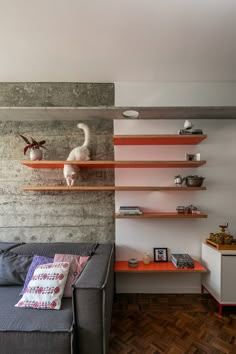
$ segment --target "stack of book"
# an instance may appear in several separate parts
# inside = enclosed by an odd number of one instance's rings
[[[133,215],[141,215],[142,213],[142,209],[141,211],[140,207],[136,206],[120,206],[119,210],[118,211],[118,215],[126,216]]]
[[[178,268],[194,268],[194,260],[187,254],[172,254],[171,257],[171,261],[177,269]]]

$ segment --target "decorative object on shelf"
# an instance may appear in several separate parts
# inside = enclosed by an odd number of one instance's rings
[[[179,174],[177,177],[176,175],[174,181],[177,186],[184,184],[182,183],[185,182],[186,186],[189,187],[201,187],[205,178],[200,176],[194,175],[190,175],[185,177],[181,177]]]
[[[190,205],[188,206],[177,206],[176,210],[178,214],[200,214],[200,213],[199,209],[195,206],[194,205]]]
[[[40,142],[36,141],[32,136],[31,139],[31,143],[29,139],[22,135],[19,136],[25,141],[27,145],[24,148],[24,156],[29,148],[30,153],[29,156],[30,156],[30,160],[34,161],[37,160],[42,160],[43,154],[41,148],[47,149],[45,148],[47,147],[43,146],[46,142],[45,140],[39,141]]]
[[[150,264],[151,260],[150,254],[148,253],[144,253],[143,258],[143,260],[142,260],[144,264]]]
[[[194,260],[187,254],[172,254],[171,257],[171,261],[177,269],[178,268],[194,268]]]
[[[168,252],[167,248],[155,248],[153,249],[154,253],[154,262],[168,262]]]
[[[185,212],[185,206],[177,206],[176,209],[177,213],[180,214],[184,214]]]
[[[134,268],[136,268],[138,265],[138,260],[134,258],[132,258],[128,260],[128,266]]]
[[[188,161],[200,161],[200,153],[192,154],[190,154],[186,153],[185,156],[185,160]]]
[[[90,140],[90,132],[89,128],[86,124],[80,123],[77,126],[78,128],[83,130],[84,132],[84,141],[83,145],[77,147],[72,150],[69,155],[67,159],[67,161],[85,161],[90,160],[90,152],[88,148],[88,147]],[[68,186],[73,186],[75,182],[77,179],[79,170],[78,166],[74,165],[65,164],[64,167],[64,171],[63,169],[65,179]]]
[[[180,175],[176,175],[178,176],[175,176],[174,183],[177,185],[175,186],[179,186],[182,185],[183,181],[182,177]]]
[[[143,212],[142,211],[140,208],[141,207],[135,206],[120,206],[119,210],[118,211],[118,215],[124,215],[122,216],[133,215],[142,215]]]
[[[191,121],[187,120],[185,120],[184,125],[184,129],[188,130],[193,128],[193,125]]]
[[[229,230],[228,229],[228,223],[224,224],[226,225],[219,225],[220,229],[221,229],[220,232],[216,233],[210,233],[209,236],[209,240],[213,242],[214,243],[221,245],[231,245],[236,243],[236,241],[232,235],[231,235]],[[226,231],[227,229],[227,233]]]
[[[187,176],[183,179],[188,187],[201,187],[205,178],[200,176],[194,175],[191,175]]]
[[[189,214],[200,213],[200,212],[197,207],[191,204],[191,205],[185,207],[185,213]]]
[[[184,129],[180,129],[178,133],[178,134],[183,135],[199,134],[203,134],[203,131],[200,129],[193,129],[193,125],[191,121],[187,120],[185,120],[184,125]]]

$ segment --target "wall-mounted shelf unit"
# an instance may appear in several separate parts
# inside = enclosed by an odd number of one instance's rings
[[[151,262],[151,263],[147,265],[143,264],[143,262],[139,261],[138,266],[134,268],[130,267],[129,266],[127,261],[115,261],[114,271],[117,273],[169,273],[202,273],[206,273],[207,269],[197,261],[194,261],[194,268],[176,268],[170,261],[168,262]]]
[[[175,212],[154,212],[152,213],[144,213],[140,215],[121,215],[115,214],[115,218],[118,219],[130,219],[130,218],[134,219],[153,218],[171,218],[192,219],[201,218],[205,218],[209,217],[205,214],[179,214]]]
[[[145,186],[71,186],[73,187],[65,186],[25,186],[21,187],[22,190],[31,191],[147,191],[178,191],[180,192],[185,191],[189,192],[194,191],[206,190],[206,187],[174,187],[164,186],[160,187],[150,186],[149,187]]]
[[[177,135],[114,135],[113,138],[114,145],[194,145],[198,144],[206,138],[207,138],[207,135],[203,134],[198,134],[192,135],[194,134],[186,135],[179,135],[175,134]]]
[[[177,160],[167,161],[111,161],[54,161],[44,160],[38,161],[24,160],[20,162],[27,167],[36,168],[40,169],[41,168],[49,168],[47,169],[56,168],[63,168],[65,164],[74,165],[85,168],[174,168],[178,167],[185,168],[194,168],[199,167],[207,163],[204,161],[187,161],[185,160],[181,161]]]

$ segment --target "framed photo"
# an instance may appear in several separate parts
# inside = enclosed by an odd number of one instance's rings
[[[185,156],[185,160],[190,161],[200,161],[200,153],[192,154],[190,154],[186,153]]]
[[[167,248],[154,248],[154,262],[168,262],[168,253]]]

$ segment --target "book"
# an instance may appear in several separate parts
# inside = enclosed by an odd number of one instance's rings
[[[140,210],[140,207],[136,206],[120,206],[119,209],[122,210],[127,210],[132,209],[132,210],[136,209]]]
[[[171,261],[177,269],[178,268],[194,268],[194,260],[187,254],[172,254],[171,257]]]
[[[142,214],[142,210],[137,206],[120,206],[119,210],[118,211],[118,215],[124,215],[122,216],[128,215],[126,216],[131,215],[140,215]]]
[[[142,211],[140,210],[118,210],[118,215],[141,215],[142,213]]]

